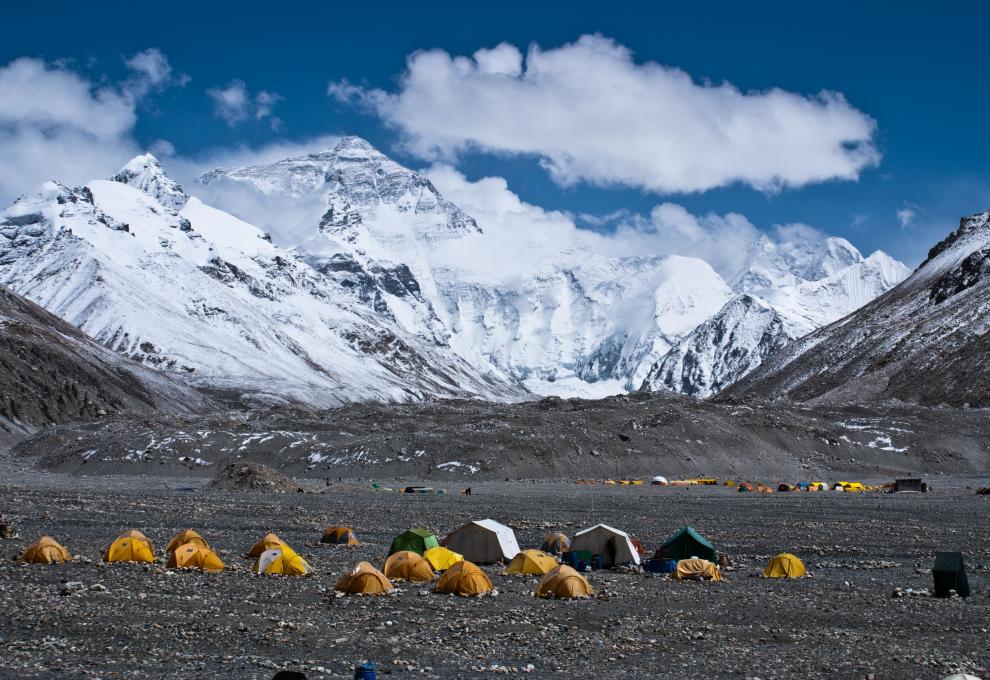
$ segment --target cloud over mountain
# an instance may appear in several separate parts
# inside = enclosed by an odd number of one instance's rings
[[[472,57],[454,56],[442,50],[419,51],[410,56],[396,92],[358,87],[346,81],[330,82],[327,94],[339,100],[364,105],[402,134],[408,150],[425,159],[451,159],[466,151],[535,156],[559,184],[625,185],[663,193],[703,191],[740,182],[765,192],[830,180],[855,180],[863,169],[878,163],[880,155],[874,143],[875,121],[849,104],[841,93],[826,91],[807,96],[778,89],[746,93],[729,83],[698,82],[682,70],[651,62],[637,63],[629,49],[600,35],[587,35],[572,43],[548,50],[532,44],[525,56],[514,46],[505,43],[475,52]]]

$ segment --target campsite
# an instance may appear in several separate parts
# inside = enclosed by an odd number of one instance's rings
[[[18,532],[15,539],[0,541],[0,606],[7,614],[0,624],[0,674],[4,677],[205,677],[211,674],[268,680],[280,669],[301,671],[309,678],[352,677],[355,665],[373,659],[381,674],[434,677],[552,676],[564,671],[594,676],[605,663],[622,677],[661,667],[682,678],[941,678],[956,670],[986,677],[990,566],[986,497],[974,494],[968,479],[940,479],[935,492],[922,494],[840,493],[741,494],[728,487],[589,486],[547,481],[475,483],[471,496],[385,493],[355,479],[303,494],[218,491],[172,478],[145,479],[139,492],[132,477],[16,476],[2,490],[5,520]],[[557,530],[568,538],[601,523],[643,544],[649,556],[669,538],[689,553],[705,546],[680,527],[689,526],[731,562],[717,582],[685,580],[622,568],[582,571],[594,593],[581,599],[536,598],[533,594],[543,574],[508,574],[505,563],[478,564],[495,591],[479,598],[435,593],[438,582],[394,581],[391,595],[346,595],[333,590],[360,562],[382,571],[394,540],[412,528],[424,527],[428,536],[407,535],[396,547],[414,551],[487,517],[511,528],[521,550],[536,549]],[[160,552],[171,537],[188,526],[196,530],[225,566],[216,572],[168,568]],[[962,550],[972,592],[967,599],[913,596],[931,590],[934,552]],[[246,550],[273,546],[272,531],[313,569],[306,577],[254,575]],[[103,564],[106,546],[130,526],[142,530],[157,551],[155,564]],[[61,564],[20,564],[12,560],[44,533],[83,559]],[[778,553],[790,553],[806,564],[808,576],[798,579],[767,579],[763,572]],[[505,542],[481,526],[460,543],[481,560]],[[345,541],[323,542],[327,527],[351,529]]]

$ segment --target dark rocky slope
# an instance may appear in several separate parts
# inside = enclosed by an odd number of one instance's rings
[[[990,348],[990,211],[963,219],[958,229],[930,250],[928,258],[908,279],[851,315],[812,334],[772,355],[761,367],[723,392],[721,397],[783,399],[808,403],[831,402],[870,403],[892,400],[931,406],[990,407],[990,364],[987,359]]]
[[[89,420],[126,411],[184,413],[202,412],[210,406],[209,400],[192,388],[150,369],[138,365],[97,344],[74,327],[5,288],[0,286],[0,430],[7,438],[34,431],[47,425]]]

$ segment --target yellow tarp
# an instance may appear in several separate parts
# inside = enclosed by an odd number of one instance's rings
[[[350,594],[387,594],[396,590],[383,573],[379,571],[366,561],[361,561],[354,570],[340,578],[335,586],[335,590]]]
[[[534,595],[538,597],[554,597],[566,599],[589,596],[593,593],[592,587],[585,577],[568,565],[560,565],[552,570],[543,577],[535,590]]]
[[[493,589],[493,585],[486,573],[473,563],[461,560],[451,567],[441,576],[435,588],[435,592],[465,596],[475,596],[490,593]]]
[[[197,543],[190,542],[179,546],[172,552],[167,563],[168,568],[193,568],[208,571],[223,571],[225,566],[219,556],[212,550]]]
[[[537,550],[528,549],[520,552],[510,562],[507,569],[507,574],[545,574],[558,566],[557,560],[547,553]]]
[[[442,546],[438,546],[430,549],[424,552],[423,557],[427,559],[431,566],[438,571],[445,571],[460,562],[464,560],[463,556]]]
[[[427,582],[432,581],[435,575],[428,560],[417,553],[410,551],[400,551],[389,556],[384,565],[385,578],[415,582]]]
[[[18,558],[19,561],[27,563],[42,563],[46,564],[61,563],[72,560],[72,554],[63,546],[49,536],[43,536],[28,547]]]
[[[806,576],[806,568],[802,561],[794,555],[789,553],[781,553],[772,558],[768,563],[764,571],[764,576],[768,578],[787,578],[794,579]]]
[[[721,575],[717,565],[707,560],[696,558],[679,560],[673,576],[675,580],[701,580],[722,581]]]
[[[172,553],[180,546],[192,543],[198,546],[209,550],[209,546],[205,539],[196,531],[190,528],[181,531],[171,538],[165,549],[165,553]]]

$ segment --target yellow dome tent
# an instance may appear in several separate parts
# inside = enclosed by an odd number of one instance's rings
[[[528,549],[517,554],[510,562],[507,569],[507,574],[545,574],[552,570],[558,566],[557,559],[546,553],[538,550]]]
[[[806,576],[806,568],[802,561],[796,556],[790,553],[781,553],[772,558],[768,563],[764,571],[764,576],[768,578],[781,578],[796,579]]]
[[[561,554],[570,549],[570,542],[566,535],[560,532],[553,532],[545,536],[541,546],[541,550],[547,553],[554,554]]]
[[[678,561],[673,577],[676,580],[702,580],[721,581],[722,579],[718,566],[710,561],[698,558],[691,558]]]
[[[61,563],[72,560],[72,555],[66,548],[49,536],[43,536],[24,550],[24,551],[18,558],[19,562],[30,563],[42,563],[46,564]]]
[[[150,541],[139,531],[133,529],[124,532],[109,545],[104,555],[104,561],[109,563],[118,562],[130,562],[153,563],[155,559],[154,554],[154,549]]]
[[[177,547],[170,555],[166,567],[171,568],[191,568],[207,571],[223,571],[225,567],[224,563],[216,553],[210,549],[191,542]]]
[[[423,557],[427,559],[432,567],[438,571],[445,571],[455,564],[464,560],[463,556],[444,547],[440,546],[429,549],[423,553]]]
[[[573,568],[567,565],[560,565],[546,574],[540,581],[534,593],[535,597],[554,597],[566,599],[589,596],[594,592],[588,580]]]
[[[196,531],[190,528],[188,528],[179,532],[170,539],[165,549],[165,553],[173,553],[179,547],[191,543],[208,550],[210,549],[208,544],[204,538]]]
[[[350,527],[334,526],[329,526],[325,531],[321,539],[321,543],[329,544],[352,545],[360,545],[354,532]]]
[[[300,556],[287,545],[283,543],[278,546],[264,551],[258,556],[252,568],[252,572],[256,574],[268,574],[292,576],[299,576],[306,575],[312,572],[312,568],[305,559]]]
[[[341,577],[335,585],[335,590],[349,594],[388,594],[396,590],[385,575],[366,561],[362,561],[350,572]]]
[[[493,590],[493,584],[485,572],[471,562],[462,560],[449,568],[440,578],[434,592],[467,596],[476,596],[488,593]]]
[[[269,533],[264,536],[247,552],[245,556],[251,558],[258,558],[263,552],[288,545],[274,533]]]
[[[415,582],[427,582],[432,581],[435,575],[429,561],[422,556],[412,551],[400,551],[389,556],[384,565],[385,578]]]

